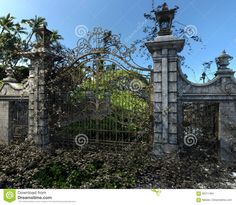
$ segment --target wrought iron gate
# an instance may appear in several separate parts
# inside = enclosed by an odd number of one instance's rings
[[[183,106],[183,125],[184,139],[183,139],[185,147],[190,147],[192,148],[197,147],[199,148],[203,151],[217,151],[218,143],[218,127],[219,121],[218,123],[219,104],[217,103],[184,103]]]
[[[131,60],[130,57],[132,51],[121,43],[119,37],[111,34],[111,32],[97,28],[88,34],[88,39],[80,39],[76,48],[67,57],[61,69],[58,69],[53,80],[52,99],[53,108],[51,118],[51,124],[54,128],[52,134],[52,141],[56,144],[72,146],[75,145],[82,146],[87,143],[91,144],[96,143],[108,145],[123,145],[132,142],[150,141],[152,136],[151,115],[152,117],[152,105],[150,102],[151,85],[150,80],[150,70],[138,67],[130,64]]]

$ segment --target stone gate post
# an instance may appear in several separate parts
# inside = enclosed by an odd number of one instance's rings
[[[29,83],[30,87],[29,96],[29,131],[28,135],[30,139],[31,137],[37,145],[42,146],[47,145],[49,142],[49,105],[50,107],[49,98],[48,81],[53,64],[56,59],[56,55],[51,51],[50,46],[50,35],[51,31],[48,30],[44,24],[36,31],[36,38],[37,40],[35,45],[31,52],[23,54],[31,60],[31,66],[29,76]]]
[[[159,24],[160,30],[157,36],[154,41],[147,42],[146,45],[153,58],[154,68],[153,74],[154,92],[154,138],[153,151],[155,155],[160,155],[174,151],[177,147],[177,110],[178,106],[177,97],[177,81],[178,53],[183,49],[184,45],[184,40],[175,38],[172,34],[171,29],[171,24],[174,17],[175,9],[169,10],[166,4],[164,4],[162,10],[156,13]],[[172,17],[170,18],[166,18],[166,15]]]

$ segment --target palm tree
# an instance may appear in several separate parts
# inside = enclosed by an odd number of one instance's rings
[[[13,21],[15,18],[9,14],[6,15],[8,16],[0,17],[0,24],[1,30],[0,34],[2,34],[5,32],[3,31],[7,31],[9,32],[13,30],[14,30],[14,23]]]
[[[44,24],[45,25],[47,25],[47,23],[45,19],[45,18],[37,16],[36,15],[34,19],[23,19],[21,22],[28,25],[31,29],[31,32],[27,38],[28,39],[25,45],[26,47],[26,49],[29,44],[33,36],[38,28],[40,28],[40,26]]]
[[[26,32],[24,30],[19,23],[14,23],[14,17],[9,14],[5,15],[7,16],[0,17],[0,30],[1,28],[0,35],[0,46],[1,50],[0,54],[1,58],[1,64],[4,65],[10,65],[13,61],[14,63],[13,64],[18,61],[19,58],[16,53],[22,48],[21,34]]]
[[[50,42],[53,43],[63,39],[61,35],[57,33],[59,32],[58,31],[54,31],[56,30],[52,31],[52,33],[50,35]]]
[[[24,28],[18,23],[17,22],[14,26],[14,34],[15,36],[18,35],[18,37],[22,37],[19,35],[23,34],[27,34],[28,33],[24,30],[26,29]]]

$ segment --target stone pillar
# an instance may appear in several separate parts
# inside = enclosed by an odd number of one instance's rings
[[[31,60],[31,66],[29,76],[29,87],[30,85],[29,92],[29,130],[28,137],[33,139],[37,145],[42,146],[49,144],[49,97],[48,82],[51,71],[53,64],[56,59],[56,55],[51,51],[49,39],[50,39],[50,32],[44,24],[38,29],[36,31],[36,37],[37,41],[32,51],[28,53],[24,53],[24,56]]]
[[[34,84],[34,69],[31,63],[31,66],[29,68],[29,76],[28,80],[29,86],[29,97],[28,114],[28,137],[29,139],[33,139],[34,131],[34,125],[35,127],[34,120],[34,96],[35,88],[36,88]]]
[[[37,57],[33,59],[32,60],[32,66],[34,70],[33,91],[30,91],[29,102],[29,113],[30,134],[33,138],[36,144],[42,146],[47,145],[49,142],[49,129],[48,120],[49,98],[48,100],[49,95],[47,85],[47,76],[50,72],[51,67],[48,61],[52,60],[48,58],[48,53],[39,52]]]
[[[178,125],[177,112],[178,106],[177,91],[178,61],[178,57],[177,53],[183,49],[184,43],[184,39],[177,39],[171,35],[167,35],[163,36],[158,36],[154,41],[145,43],[147,47],[152,56],[154,64],[154,104],[154,139],[153,150],[156,155],[160,155],[168,153],[175,151],[178,145],[177,138],[177,129]]]

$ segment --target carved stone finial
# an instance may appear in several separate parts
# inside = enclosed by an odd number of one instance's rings
[[[223,50],[221,55],[215,59],[218,69],[218,70],[227,69],[228,69],[227,67],[230,63],[230,61],[234,58],[228,54],[227,54],[225,50]]]
[[[3,79],[3,82],[10,82],[14,83],[17,82],[15,78],[14,77],[14,73],[12,68],[11,67],[7,67],[5,70],[6,74],[7,77]]]
[[[235,72],[229,68],[228,67],[229,63],[230,65],[230,61],[234,58],[228,54],[227,54],[225,50],[223,50],[221,55],[215,59],[217,66],[218,69],[216,73],[215,72],[215,76],[221,75],[222,76],[234,76],[234,74]]]

